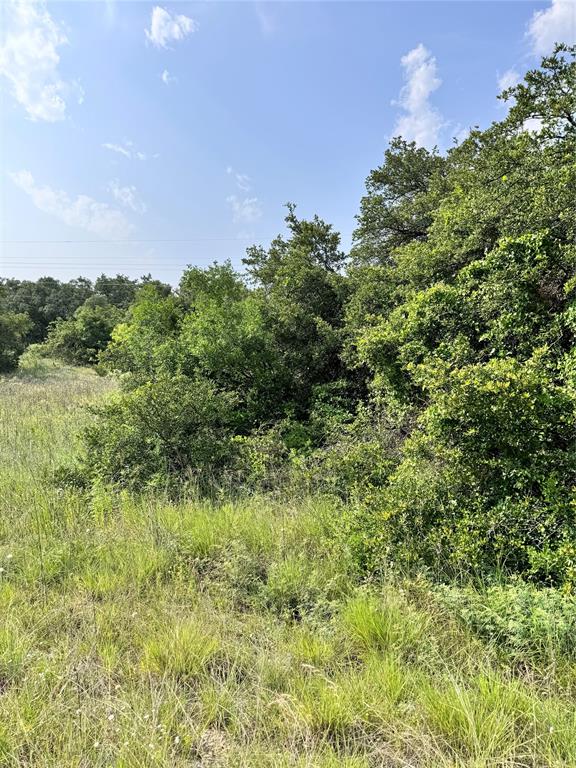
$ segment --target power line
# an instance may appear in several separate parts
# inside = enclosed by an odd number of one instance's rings
[[[174,269],[183,268],[194,265],[187,262],[185,263],[167,264],[143,262],[135,262],[131,263],[125,262],[105,262],[99,261],[97,266],[132,268],[143,268]],[[77,266],[77,262],[68,262],[47,260],[40,262],[16,261],[4,261],[0,262],[0,269],[8,267],[19,267],[68,266],[73,267]],[[93,265],[83,265],[87,267]]]
[[[111,239],[83,240],[78,239],[46,240],[39,239],[33,240],[0,240],[0,245],[35,244],[95,244],[99,245],[116,244],[151,244],[155,243],[168,244],[186,244],[198,242],[217,242],[221,241],[236,242],[246,240],[250,241],[259,240],[269,240],[274,239],[280,235],[276,233],[272,235],[250,235],[228,236],[200,236],[187,238]],[[340,231],[336,233],[342,236],[352,236],[353,232],[344,232]]]
[[[163,243],[187,244],[188,243],[210,241],[231,241],[236,242],[240,240],[269,239],[268,237],[236,236],[237,237],[221,236],[213,236],[211,237],[179,238],[149,239],[120,239],[116,240],[112,239],[108,240],[101,239],[93,240],[1,240],[0,244],[96,244],[100,245],[113,244],[140,244]]]

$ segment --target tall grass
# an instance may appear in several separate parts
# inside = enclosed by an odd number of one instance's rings
[[[59,489],[47,481],[53,469],[74,455],[77,430],[90,416],[84,406],[105,394],[114,384],[85,371],[57,368],[41,377],[14,377],[0,381],[0,765],[45,768],[199,766],[373,767],[380,766],[568,767],[576,765],[575,669],[565,633],[557,655],[525,659],[461,618],[471,605],[451,593],[449,602],[424,583],[360,585],[345,543],[337,534],[340,509],[327,499],[273,500],[263,497],[218,504],[193,500],[174,503],[160,495],[137,498],[102,487],[87,493]]]

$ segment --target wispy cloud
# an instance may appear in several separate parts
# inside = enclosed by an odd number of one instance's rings
[[[105,16],[107,23],[111,26],[115,25],[117,14],[117,4],[116,0],[104,0]]]
[[[123,146],[111,143],[102,143],[102,147],[107,149],[111,151],[122,155],[130,159],[132,156],[131,152]]]
[[[104,238],[122,239],[129,235],[133,228],[122,212],[109,206],[105,203],[101,203],[86,195],[79,195],[73,199],[69,197],[67,193],[61,190],[56,190],[49,186],[41,186],[37,185],[31,172],[26,169],[21,171],[9,174],[13,182],[29,196],[36,207],[40,210],[55,217],[71,227],[83,229]]]
[[[177,82],[177,78],[175,76],[171,75],[167,69],[164,69],[161,75],[161,79],[164,83],[165,85],[169,85],[173,83]]]
[[[277,26],[274,18],[270,11],[270,4],[268,3],[254,2],[253,7],[261,34],[266,38],[271,37],[276,31]]]
[[[419,146],[432,147],[438,143],[441,129],[445,126],[445,122],[440,114],[430,101],[431,94],[438,89],[442,82],[438,75],[437,70],[436,60],[424,46],[420,44],[400,59],[404,72],[405,84],[401,90],[398,101],[394,103],[400,106],[404,112],[398,119],[394,129],[394,135],[400,135],[409,141],[415,141]]]
[[[509,69],[502,74],[498,76],[497,82],[499,91],[503,91],[515,86],[520,82],[521,78],[520,74],[516,70],[512,69]]]
[[[468,137],[470,133],[470,128],[462,125],[463,124],[459,123],[452,128],[451,132],[454,140],[457,144],[461,144]]]
[[[172,14],[160,6],[155,6],[152,11],[150,25],[150,29],[145,29],[146,38],[155,46],[161,48],[167,48],[169,43],[182,40],[186,37],[194,32],[198,29],[198,25],[196,21],[184,15],[180,15]]]
[[[116,179],[110,182],[108,186],[108,190],[119,203],[125,207],[130,209],[138,214],[142,215],[146,212],[147,208],[144,202],[140,199],[135,186],[122,186],[119,181]]]
[[[236,195],[230,195],[226,199],[232,210],[232,219],[234,223],[242,223],[246,224],[253,223],[262,217],[262,207],[258,197],[248,198],[240,198]]]
[[[239,189],[245,192],[249,192],[252,187],[252,180],[247,174],[239,173],[230,166],[228,166],[226,170],[227,174],[233,177],[238,188]]]
[[[534,13],[529,23],[528,33],[533,53],[537,55],[545,55],[551,52],[554,43],[559,42],[570,44],[576,43],[576,0],[553,0],[548,8]]]
[[[147,160],[148,156],[147,154],[135,149],[134,145],[132,141],[125,141],[120,144],[106,142],[101,145],[104,148],[108,150],[121,155],[129,159]],[[153,157],[157,157],[157,155],[153,155]]]
[[[81,102],[84,94],[77,83],[64,81],[59,72],[60,55],[57,50],[67,44],[68,40],[62,29],[52,18],[43,2],[25,2],[21,0],[13,0],[4,5],[5,35],[4,43],[0,48],[0,72],[10,83],[12,93],[17,102],[22,105],[31,119],[37,121],[55,122],[66,118],[67,99],[74,98]]]

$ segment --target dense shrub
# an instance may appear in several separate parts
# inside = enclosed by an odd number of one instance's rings
[[[56,321],[50,328],[46,342],[46,348],[48,353],[71,364],[82,365],[96,364],[100,353],[109,343],[114,326],[121,320],[122,313],[118,308],[110,304],[104,296],[92,296],[84,304],[76,310],[70,318]]]
[[[573,318],[576,262],[574,217],[569,212],[576,182],[574,100],[566,97],[565,86],[576,74],[575,51],[559,47],[537,73],[528,73],[524,84],[504,95],[518,100],[506,119],[483,132],[476,131],[448,154],[444,165],[397,141],[387,153],[384,167],[370,176],[354,249],[356,294],[350,302],[348,356],[352,363],[370,369],[372,391],[405,434],[399,462],[382,489],[370,490],[360,502],[355,536],[365,549],[360,559],[371,565],[391,559],[451,574],[489,571],[497,567],[543,581],[572,585],[576,576],[576,436],[573,351],[576,340]],[[523,131],[523,121],[538,114],[542,121],[539,132]],[[411,185],[406,179],[411,167],[399,159],[415,159]],[[377,271],[377,289],[362,285]],[[398,237],[399,221],[405,237]]]
[[[291,206],[286,219],[291,237],[275,239],[269,250],[251,249],[247,261],[254,286],[250,289],[244,279],[228,264],[211,266],[207,269],[191,268],[184,273],[177,296],[167,296],[153,286],[142,288],[122,321],[110,333],[110,343],[98,358],[107,369],[121,374],[122,392],[113,406],[98,413],[85,464],[87,473],[137,483],[158,475],[195,473],[197,468],[222,473],[221,451],[215,447],[199,461],[195,450],[190,450],[192,423],[200,433],[204,416],[207,435],[213,427],[212,416],[233,440],[237,460],[229,469],[245,482],[258,485],[266,484],[254,450],[261,436],[276,434],[280,441],[279,454],[285,458],[301,451],[308,452],[324,441],[329,423],[354,409],[355,385],[342,377],[343,367],[339,358],[346,278],[337,272],[343,260],[338,235],[316,217],[310,222],[300,221]],[[184,428],[172,425],[170,440],[151,438],[146,398],[152,405],[157,397]],[[199,381],[212,388],[214,404],[219,397],[223,403],[220,411],[193,411]],[[54,332],[55,346],[61,347],[60,338],[77,338],[78,317]],[[171,392],[182,399],[178,404],[170,404]],[[190,425],[182,407],[191,407]],[[173,391],[166,382],[179,382]],[[234,401],[234,409],[223,407]],[[131,425],[128,439],[126,423]]]
[[[174,295],[155,285],[142,286],[119,325],[103,306],[82,306],[73,317],[54,326],[49,343],[88,363],[98,358],[107,369],[121,374],[121,393],[100,411],[88,434],[84,470],[87,476],[137,485],[209,476],[246,488],[326,491],[351,502],[341,526],[359,567],[374,573],[392,562],[429,569],[440,576],[503,571],[570,587],[576,579],[576,220],[573,213],[576,184],[576,106],[573,95],[576,50],[560,46],[524,82],[502,95],[513,104],[506,117],[483,131],[476,129],[443,156],[398,139],[392,141],[381,166],[369,174],[349,263],[335,231],[318,217],[302,221],[289,204],[286,235],[247,250],[244,277],[227,264],[186,270]],[[538,117],[539,130],[526,130],[526,121]]]
[[[27,315],[23,313],[16,313],[3,311],[0,305],[0,373],[8,372],[14,370],[18,364],[18,359],[25,348],[25,337],[31,323]]]
[[[493,585],[484,590],[451,586],[438,587],[435,592],[441,603],[481,637],[494,643],[496,647],[511,655],[518,661],[531,662],[544,659],[550,663],[563,657],[574,658],[576,654],[574,635],[576,631],[576,601],[574,597],[553,589],[542,589],[517,581],[507,585]]]
[[[218,390],[211,383],[203,379],[192,380],[183,376],[164,376],[129,391],[114,395],[109,401],[94,409],[98,419],[87,428],[85,435],[84,471],[92,478],[127,485],[166,486],[175,480],[196,482],[201,485],[209,485],[215,473],[229,462],[233,451],[232,438],[234,415],[234,396]]]

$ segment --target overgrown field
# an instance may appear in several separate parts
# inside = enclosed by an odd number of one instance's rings
[[[146,766],[454,766],[576,766],[576,667],[574,661],[574,603],[569,597],[516,584],[483,590],[432,587],[423,581],[360,584],[347,553],[337,504],[324,498],[284,502],[255,498],[233,503],[169,502],[159,496],[138,499],[100,488],[87,494],[60,490],[48,481],[50,471],[74,453],[74,434],[89,416],[84,407],[112,388],[112,383],[85,370],[56,369],[39,378],[14,377],[0,381],[0,611],[0,764],[6,766],[109,766],[139,768]]]

